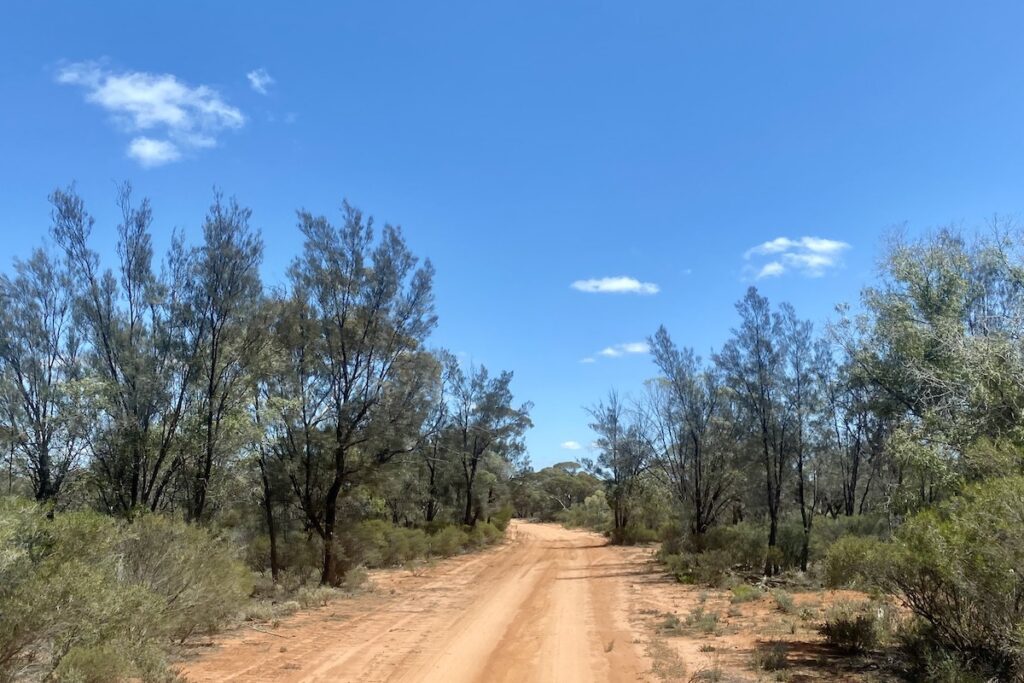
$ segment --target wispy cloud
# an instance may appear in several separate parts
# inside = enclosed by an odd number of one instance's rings
[[[567,450],[582,450],[582,445],[578,442],[573,440],[569,440],[562,443],[560,448]]]
[[[810,277],[819,277],[828,270],[841,264],[841,253],[850,248],[850,244],[837,240],[806,236],[799,239],[780,237],[764,242],[749,249],[743,255],[746,261],[757,260],[757,257],[770,257],[771,260],[758,266],[747,266],[746,271],[756,273],[755,278],[777,277],[789,272],[794,272]]]
[[[262,95],[268,95],[268,87],[275,83],[275,79],[263,68],[259,68],[247,73],[246,76],[252,89]]]
[[[246,119],[240,110],[226,103],[217,91],[205,85],[189,86],[173,75],[126,71],[117,73],[96,62],[82,62],[66,65],[58,71],[56,81],[61,84],[83,87],[86,93],[86,101],[97,105],[112,114],[114,122],[127,133],[148,133],[132,137],[126,153],[145,167],[159,166],[183,158],[184,152],[216,146],[218,134],[227,129],[237,129],[244,125]]]
[[[591,293],[629,293],[650,295],[658,293],[660,289],[655,283],[647,282],[642,282],[632,277],[624,276],[617,276],[573,281],[571,287],[579,291]]]
[[[596,363],[597,357],[610,358],[616,358],[629,355],[645,354],[649,352],[649,345],[645,342],[627,342],[606,347],[598,351],[593,355],[581,359],[580,363]]]
[[[599,353],[599,355],[610,357],[616,357],[629,354],[644,354],[649,352],[649,345],[645,342],[630,342],[604,348]]]

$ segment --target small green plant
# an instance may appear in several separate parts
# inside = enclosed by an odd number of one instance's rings
[[[791,594],[780,589],[771,590],[771,595],[775,602],[778,609],[784,613],[789,614],[795,614],[797,610],[794,599]]]
[[[761,590],[754,586],[747,584],[740,584],[733,588],[730,600],[731,604],[739,604],[758,600],[762,594]]]
[[[686,617],[686,627],[691,630],[710,635],[716,633],[718,628],[719,615],[714,612],[705,612],[704,607],[697,607]]]
[[[667,613],[657,629],[662,634],[675,636],[683,634],[685,630],[683,623],[675,614]]]

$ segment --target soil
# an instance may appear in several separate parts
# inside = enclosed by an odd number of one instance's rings
[[[851,592],[794,594],[796,609],[784,614],[769,595],[737,606],[729,603],[730,592],[681,585],[665,575],[653,560],[653,548],[611,547],[601,535],[556,526],[512,521],[506,542],[490,550],[443,561],[419,571],[389,570],[371,572],[372,589],[356,597],[337,600],[324,607],[291,616],[277,624],[238,629],[214,640],[179,668],[187,681],[202,681],[517,682],[669,681],[848,680],[882,679],[871,663],[832,652],[822,643],[816,629],[822,610],[833,602],[865,599]],[[755,652],[767,646],[785,650],[785,669],[768,673],[754,664]]]

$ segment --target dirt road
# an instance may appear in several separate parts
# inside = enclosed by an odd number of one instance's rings
[[[287,619],[270,635],[247,628],[223,639],[213,649],[184,668],[183,673],[191,681],[433,681],[455,683],[474,681],[557,682],[631,681],[646,680],[650,665],[644,655],[641,635],[633,633],[627,608],[631,580],[649,570],[639,559],[607,545],[599,535],[554,526],[512,522],[507,543],[486,552],[445,561],[416,575],[405,571],[375,573],[376,590],[365,596],[333,602],[329,606]]]

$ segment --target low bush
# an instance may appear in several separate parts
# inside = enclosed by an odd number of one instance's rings
[[[433,535],[429,537],[429,549],[432,554],[444,557],[449,557],[460,553],[468,544],[469,538],[465,531],[458,527],[452,526],[446,526]]]
[[[503,532],[494,525],[487,522],[479,522],[468,531],[468,546],[475,548],[481,548],[496,543],[504,536]]]
[[[515,514],[514,508],[510,505],[506,505],[498,510],[490,516],[489,522],[495,526],[499,531],[504,532],[507,528],[510,521]]]
[[[0,680],[15,678],[50,678],[91,681],[130,678],[153,680],[166,671],[163,651],[171,639],[180,639],[197,630],[212,630],[235,616],[252,587],[249,573],[228,546],[204,530],[162,517],[142,515],[131,524],[88,512],[62,514],[48,520],[44,509],[24,501],[0,500]]]
[[[759,670],[771,672],[779,671],[788,667],[788,660],[787,658],[788,648],[785,643],[777,641],[771,641],[772,642],[759,643],[755,649],[752,658],[752,663],[754,668]]]
[[[775,602],[777,608],[784,613],[789,614],[795,614],[797,611],[795,601],[791,594],[781,589],[775,589],[771,591],[771,595]]]
[[[825,621],[819,628],[819,632],[830,645],[847,652],[860,653],[875,648],[879,643],[882,633],[882,625],[878,614],[868,606],[857,607],[841,604],[830,609],[826,614]]]
[[[560,513],[558,517],[560,522],[571,528],[584,528],[603,533],[608,531],[612,525],[612,514],[604,490],[599,490],[589,496],[580,504],[574,505]]]
[[[880,569],[875,561],[880,557],[881,541],[873,538],[854,536],[837,539],[828,550],[824,562],[824,574],[823,578],[825,585],[833,588],[846,587],[857,588],[869,586],[880,576]]]
[[[656,542],[660,539],[657,530],[636,524],[629,524],[624,528],[613,530],[611,534],[611,540],[613,544],[622,545],[636,545]]]
[[[937,508],[913,515],[896,533],[892,542],[881,545],[864,562],[863,574],[884,591],[903,601],[927,628],[919,636],[932,641],[937,648],[955,654],[963,668],[1010,681],[1024,676],[1024,585],[1024,477],[1007,477],[968,487],[957,496]]]
[[[739,604],[758,600],[762,594],[761,590],[753,586],[746,584],[739,584],[732,589],[732,594],[730,600],[731,604]]]

